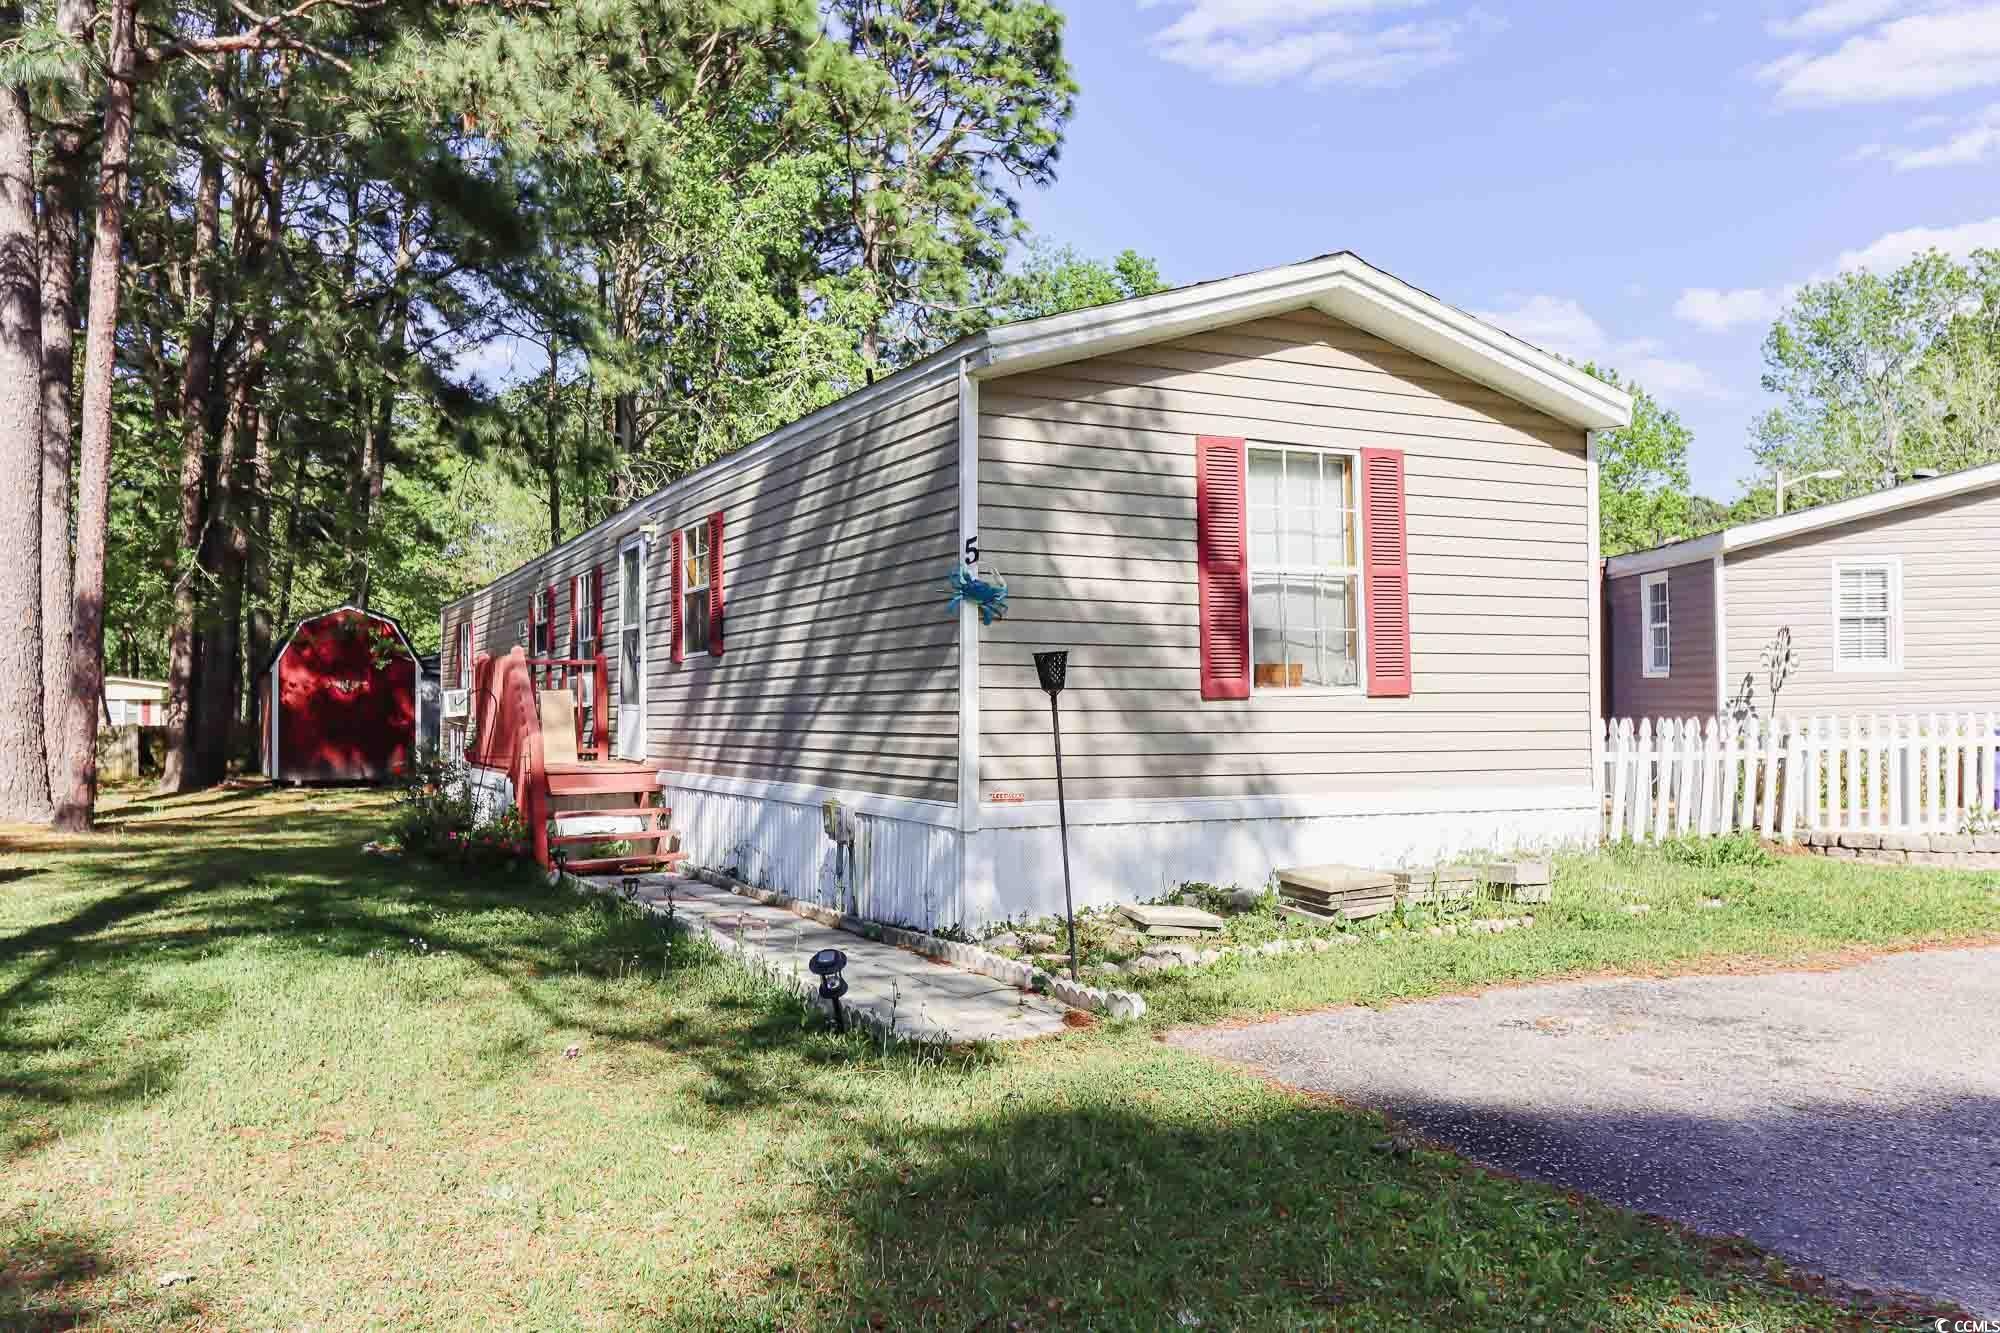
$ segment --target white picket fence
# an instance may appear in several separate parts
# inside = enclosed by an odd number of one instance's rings
[[[1599,726],[1598,747],[1607,840],[1616,841],[1714,836],[1748,829],[1773,839],[1794,839],[1806,831],[1961,832],[1971,811],[1995,812],[2000,716],[1989,714],[1814,717],[1734,722],[1724,719],[1617,720]]]

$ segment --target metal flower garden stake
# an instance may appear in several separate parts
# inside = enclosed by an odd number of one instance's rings
[[[1065,684],[1067,651],[1051,651],[1034,654],[1040,685],[1050,696],[1061,844],[1064,875],[1065,902],[1071,981],[1078,981],[1078,958],[1067,837],[1066,804],[1063,778],[1058,697]]]

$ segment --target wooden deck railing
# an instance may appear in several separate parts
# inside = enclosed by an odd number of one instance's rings
[[[605,655],[601,653],[589,658],[530,658],[526,661],[535,690],[559,689],[568,684],[577,693],[575,712],[577,750],[581,754],[607,755],[609,746],[608,715],[608,675]],[[588,703],[576,688],[580,684],[589,686]]]

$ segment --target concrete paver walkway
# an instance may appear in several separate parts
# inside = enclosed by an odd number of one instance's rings
[[[1248,1064],[1284,1082],[1389,1111],[1477,1160],[1575,1187],[1623,1205],[1751,1240],[1855,1286],[1909,1290],[1959,1303],[1985,1318],[2000,1318],[2000,948],[1891,955],[1837,971],[1578,982],[1521,987],[1371,1010],[1356,1007],[1245,1027],[1175,1033],[1173,1043]]]
[[[817,981],[806,969],[807,960],[821,949],[836,948],[848,956],[845,977],[850,988],[844,1002],[851,1016],[878,1028],[890,1027],[901,1036],[955,1041],[1012,1041],[1051,1034],[1064,1029],[1067,1010],[1058,1002],[902,949],[811,921],[779,907],[768,906],[689,877],[669,874],[640,875],[637,901],[657,912],[666,913],[670,896],[675,918],[702,930],[749,961],[787,979],[795,977],[816,989]],[[623,876],[592,877],[589,882],[601,890],[618,894]]]

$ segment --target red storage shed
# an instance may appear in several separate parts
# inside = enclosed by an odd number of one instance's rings
[[[385,782],[407,767],[416,752],[418,717],[418,661],[410,641],[394,618],[345,605],[304,619],[280,642],[261,680],[263,772],[273,780],[297,782]]]

